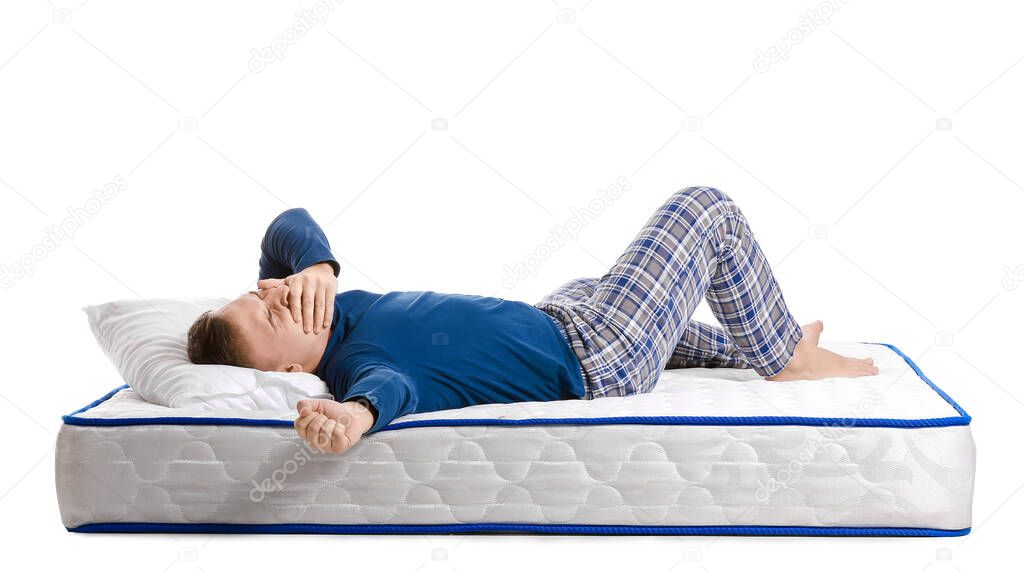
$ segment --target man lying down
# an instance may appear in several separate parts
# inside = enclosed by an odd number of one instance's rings
[[[800,327],[788,310],[781,291],[743,213],[727,195],[710,187],[690,187],[670,195],[604,277],[573,279],[534,305],[491,297],[418,291],[380,293],[352,290],[336,294],[340,268],[320,227],[303,208],[285,211],[271,223],[262,241],[258,289],[200,316],[188,331],[188,356],[193,363],[238,365],[268,371],[311,372],[324,379],[335,399],[300,400],[295,427],[300,436],[318,450],[341,453],[401,415],[482,404],[622,396],[651,391],[665,368],[704,367],[752,368],[770,381],[877,375],[873,360],[844,357],[817,346],[823,326],[820,320]],[[701,298],[706,298],[721,327],[690,320]]]

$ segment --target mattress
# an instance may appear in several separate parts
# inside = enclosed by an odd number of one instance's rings
[[[627,397],[485,405],[401,417],[339,456],[307,448],[292,429],[293,411],[201,411],[169,408],[147,403],[125,385],[65,417],[56,444],[56,488],[63,525],[73,532],[414,533],[507,532],[572,534],[839,535],[957,536],[970,532],[976,454],[968,414],[898,349],[888,344],[850,343],[822,344],[839,353],[875,359],[881,374],[864,378],[769,383],[746,369],[685,369],[665,371],[652,393]]]

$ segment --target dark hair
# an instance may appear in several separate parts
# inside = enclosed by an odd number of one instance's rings
[[[208,310],[199,316],[188,330],[187,339],[187,352],[189,360],[196,364],[207,364],[230,365],[248,367],[247,359],[241,348],[241,339],[236,328],[230,322]]]

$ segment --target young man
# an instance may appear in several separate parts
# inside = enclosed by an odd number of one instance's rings
[[[535,305],[498,298],[428,292],[335,292],[340,268],[321,229],[304,209],[286,210],[271,223],[262,242],[258,289],[198,318],[188,332],[188,353],[192,362],[240,365],[270,371],[311,371],[326,381],[335,400],[302,400],[295,426],[300,436],[317,449],[340,453],[401,415],[480,404],[620,396],[651,391],[664,368],[699,367],[750,367],[769,380],[814,379],[878,374],[871,359],[847,358],[818,347],[821,321],[800,327],[786,308],[784,298],[742,212],[727,195],[710,187],[690,187],[671,195],[603,278],[571,280]],[[722,328],[690,320],[700,299],[706,298]]]

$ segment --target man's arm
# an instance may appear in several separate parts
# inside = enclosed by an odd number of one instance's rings
[[[271,222],[262,240],[259,280],[271,278],[282,279],[322,262],[330,264],[336,278],[340,272],[340,266],[333,255],[328,241],[322,230],[305,209],[293,208],[283,212]]]
[[[369,404],[366,408],[376,412],[374,422],[366,433],[376,432],[398,417],[414,412],[418,403],[418,397],[414,386],[407,376],[385,366],[377,366],[361,372],[356,376],[356,380],[344,393],[339,401],[347,402],[352,401]]]
[[[329,243],[322,230],[305,209],[295,208],[283,212],[271,222],[262,240],[258,288],[264,289],[282,286],[289,286],[288,303],[293,319],[297,322],[302,322],[305,332],[318,334],[322,328],[328,328],[333,320],[334,298],[340,266],[332,254]]]
[[[368,368],[349,389],[339,401],[325,400],[302,400],[296,405],[300,415],[295,422],[295,428],[301,437],[319,450],[337,453],[344,453],[364,435],[378,431],[397,417],[414,412],[417,401],[415,389],[406,376],[386,367]]]

